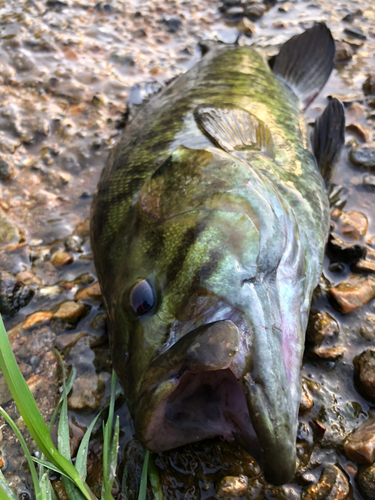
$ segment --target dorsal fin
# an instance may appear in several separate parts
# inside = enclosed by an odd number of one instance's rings
[[[328,79],[333,68],[335,51],[335,45],[330,31],[325,24],[326,23],[317,23],[311,28],[299,35],[294,36],[282,46],[279,53],[274,59],[272,63],[272,69],[274,74],[282,78],[293,90],[298,96],[302,102],[305,108],[310,104],[325,84]]]
[[[345,138],[345,115],[343,105],[334,97],[328,105],[322,114],[315,122],[314,130],[311,135],[311,143],[318,165],[321,174],[327,186],[328,186],[333,177],[335,169]]]
[[[243,151],[251,150],[261,152],[273,160],[275,156],[271,133],[268,127],[260,120],[244,109],[227,104],[218,106],[214,105],[200,105],[195,109],[194,114],[196,121],[205,131],[211,140],[218,144],[222,149],[228,152]]]

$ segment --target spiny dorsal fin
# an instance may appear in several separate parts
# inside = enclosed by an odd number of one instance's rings
[[[330,31],[325,24],[326,23],[317,23],[311,28],[299,35],[294,36],[282,46],[279,53],[273,61],[272,68],[274,74],[281,77],[293,90],[298,96],[302,102],[305,108],[310,104],[325,84],[328,79],[333,68],[335,51],[335,45]]]
[[[214,106],[202,105],[198,106],[194,112],[195,119],[213,141],[219,145],[222,149],[228,152],[243,151],[251,150],[261,152],[273,160],[275,156],[271,133],[268,127],[260,120],[244,109],[225,104],[221,106]]]
[[[320,172],[327,186],[328,186],[333,177],[335,168],[345,139],[345,117],[343,105],[334,97],[328,105],[323,113],[315,122],[314,130],[311,135],[311,142]]]

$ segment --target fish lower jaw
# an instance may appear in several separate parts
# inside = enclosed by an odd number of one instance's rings
[[[254,456],[259,448],[248,410],[245,395],[241,384],[230,368],[194,373],[186,370],[179,378],[164,383],[162,387],[149,393],[147,399],[143,398],[142,405],[145,411],[140,408],[137,412],[135,420],[136,428],[141,441],[152,451],[158,452],[165,451],[187,444],[203,440],[208,438],[221,437],[229,441],[234,441],[237,437]]]

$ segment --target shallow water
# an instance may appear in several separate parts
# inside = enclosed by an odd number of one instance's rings
[[[228,22],[217,1],[113,1],[109,3],[86,0],[0,2],[0,159],[15,169],[12,178],[1,183],[0,214],[14,225],[13,237],[0,244],[0,268],[14,275],[26,271],[34,276],[20,276],[35,293],[31,301],[12,316],[4,317],[21,368],[31,387],[46,419],[51,416],[57,397],[59,374],[51,346],[56,345],[64,356],[67,365],[75,365],[78,377],[70,399],[71,430],[75,447],[92,417],[105,403],[108,395],[111,366],[105,330],[105,312],[97,293],[79,298],[76,294],[96,282],[88,234],[88,218],[91,198],[107,156],[121,132],[131,87],[151,77],[164,83],[191,67],[201,56],[198,42],[202,39],[218,39],[231,42],[239,36],[240,20]],[[314,401],[314,407],[300,418],[305,425],[305,438],[298,443],[300,464],[295,479],[290,484],[276,489],[264,484],[257,465],[237,446],[217,440],[189,446],[177,451],[156,455],[155,461],[161,476],[165,498],[216,499],[215,487],[222,476],[243,474],[249,477],[249,488],[243,499],[300,499],[302,489],[314,484],[327,464],[340,464],[350,482],[349,498],[361,499],[355,479],[359,466],[348,461],[342,451],[343,438],[366,418],[373,404],[359,394],[354,383],[353,358],[367,348],[375,347],[375,338],[369,342],[358,333],[367,316],[375,316],[375,301],[346,316],[335,311],[323,293],[314,306],[333,315],[340,324],[340,334],[334,345],[343,347],[343,357],[337,361],[312,360],[306,355],[303,370]],[[341,95],[344,101],[362,102],[367,113],[358,121],[369,128],[374,141],[374,112],[366,102],[361,88],[367,73],[375,68],[375,10],[370,0],[361,2],[297,1],[277,4],[256,21],[253,38],[242,37],[241,43],[254,43],[273,55],[281,43],[320,19],[326,21],[336,40],[349,40],[355,50],[354,58],[345,63],[338,63],[327,85],[305,114],[312,121],[323,111],[329,94]],[[374,217],[375,191],[362,187],[362,176],[368,173],[349,163],[347,146],[343,151],[335,182],[349,189],[345,211],[358,210],[366,214],[369,221],[367,236],[375,235]],[[23,458],[9,430],[4,427],[0,443],[6,476],[11,478],[18,492],[31,489]],[[127,450],[130,498],[136,493],[143,456],[136,441],[132,441],[132,425],[124,403],[118,410],[122,424],[121,455]],[[99,429],[91,445],[89,482],[96,485],[99,472],[95,466],[101,454]],[[352,23],[363,28],[367,39],[350,38],[344,31],[350,25],[341,19],[359,8],[364,12]],[[324,274],[334,285],[345,280],[350,271],[348,264],[339,272],[330,272],[328,256]],[[0,402],[15,419],[19,416],[0,379]],[[65,319],[57,311],[62,303],[75,300],[80,307],[70,311]],[[29,326],[23,322],[37,311],[44,311],[43,321]],[[170,32],[164,21],[177,16],[182,23],[176,32]],[[315,420],[325,424],[324,436],[317,434]],[[55,257],[60,249],[69,255]],[[347,143],[354,136],[347,132]]]

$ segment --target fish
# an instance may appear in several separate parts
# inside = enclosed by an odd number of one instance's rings
[[[278,486],[290,480],[296,471],[296,439],[301,388],[301,369],[305,335],[313,291],[320,279],[329,227],[328,191],[344,139],[345,120],[342,103],[332,98],[309,136],[303,113],[327,81],[332,70],[335,48],[331,33],[325,23],[318,23],[287,41],[270,61],[257,47],[217,44],[192,68],[150,98],[130,122],[110,154],[100,178],[91,209],[91,247],[108,317],[108,332],[113,366],[123,387],[137,437],[148,450],[156,453],[217,436],[236,442],[259,460],[267,481]]]

